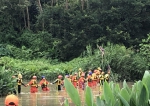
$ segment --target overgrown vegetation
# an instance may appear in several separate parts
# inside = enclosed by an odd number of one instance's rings
[[[1,41],[0,49],[0,56],[10,56],[18,59],[22,59],[26,60],[39,58],[52,59],[56,59],[60,61],[69,61],[80,56],[81,53],[85,50],[86,46],[90,44],[92,48],[96,49],[96,44],[103,44],[105,45],[108,41],[115,44],[122,44],[129,48],[132,47],[135,49],[139,49],[139,45],[142,39],[146,39],[147,35],[150,31],[149,26],[150,28],[150,4],[149,0],[108,0],[110,1],[102,0],[97,0],[83,1],[79,0],[75,1],[71,0],[70,1],[58,0],[0,0],[0,43]],[[11,52],[10,53],[9,48],[12,48]]]
[[[34,75],[35,75],[39,78],[44,75],[49,80],[53,80],[60,74],[64,75],[67,73],[71,74],[79,69],[81,67],[86,73],[89,69],[93,69],[99,67],[101,67],[106,73],[108,65],[110,65],[112,71],[111,74],[111,80],[114,81],[122,81],[125,79],[128,81],[132,81],[140,79],[144,72],[144,70],[148,70],[149,66],[148,58],[144,57],[139,51],[139,53],[135,53],[132,49],[126,49],[125,46],[115,45],[108,43],[106,47],[104,47],[105,52],[103,57],[99,49],[93,51],[91,47],[87,45],[87,52],[86,50],[80,58],[73,59],[72,61],[71,61],[63,63],[59,63],[49,60],[41,59],[31,60],[25,61],[8,57],[1,57],[0,60],[0,66],[1,68],[0,73],[1,79],[0,81],[1,87],[0,89],[1,95],[4,95],[11,91],[15,86],[14,82],[12,82],[12,76],[17,74],[21,72],[23,75],[23,79],[29,79]],[[5,89],[5,92],[2,91]]]
[[[83,53],[82,57],[73,59],[73,60],[68,62],[62,63],[54,63],[54,61],[42,59],[31,60],[27,61],[23,61],[21,60],[8,57],[2,57],[0,61],[0,65],[6,67],[6,69],[9,69],[16,72],[20,72],[22,73],[24,78],[26,79],[30,79],[32,77],[30,76],[37,75],[38,77],[42,77],[40,76],[44,75],[50,80],[52,80],[56,78],[58,74],[62,74],[64,75],[68,73],[71,74],[76,71],[77,72],[80,67],[86,72],[90,69],[94,69],[95,68],[100,67],[106,72],[109,65],[111,67],[113,76],[112,78],[114,78],[112,80],[118,81],[122,81],[125,79],[128,81],[133,81],[139,79],[140,79],[144,72],[143,70],[145,70],[149,68],[147,58],[144,58],[140,53],[136,53],[132,50],[130,49],[126,49],[125,46],[114,45],[109,43],[108,43],[106,47],[104,48],[105,50],[104,56],[102,56],[100,50],[98,49],[94,51],[91,50],[93,49],[89,46],[87,47],[87,51]]]
[[[5,67],[1,67],[0,65],[0,79],[1,77],[0,82],[0,96],[3,96],[8,94],[9,93],[13,93],[14,89],[15,91],[16,84],[16,80],[12,78],[14,77],[12,77],[14,73],[14,72],[10,70],[6,70]]]

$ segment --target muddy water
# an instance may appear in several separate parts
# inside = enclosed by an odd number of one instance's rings
[[[74,105],[71,101],[71,100],[67,94],[65,90],[59,91],[58,93],[57,88],[55,85],[49,85],[50,91],[46,92],[43,92],[39,86],[38,90],[40,90],[36,93],[30,93],[30,87],[26,87],[22,86],[21,94],[17,94],[17,95],[19,99],[19,106],[64,106],[63,103],[65,99],[66,98],[67,98],[70,104],[70,106],[74,106]],[[98,86],[97,88],[93,88],[92,90],[94,97],[99,96],[99,90],[100,90]],[[78,90],[78,91],[80,95],[81,101],[83,105],[84,106],[84,91],[82,90]],[[5,97],[0,97],[0,106],[4,106],[4,101]],[[123,85],[121,84],[120,84],[121,86]],[[132,84],[134,83],[129,83]]]
[[[65,90],[59,91],[58,93],[57,88],[55,85],[50,85],[48,86],[50,89],[50,91],[46,92],[42,91],[40,86],[38,89],[38,92],[36,93],[30,93],[30,87],[26,87],[22,86],[22,89],[20,94],[17,94],[17,95],[19,99],[19,106],[64,106],[63,103],[66,97],[68,99],[70,106],[74,106],[74,105],[71,101],[71,100],[67,94]],[[84,91],[82,90],[78,90],[80,95],[81,100],[83,103],[84,99]],[[4,103],[5,97],[0,97],[0,106],[4,106]],[[93,93],[95,96],[100,94],[98,94],[99,92],[99,90],[95,90],[94,92],[93,90]]]

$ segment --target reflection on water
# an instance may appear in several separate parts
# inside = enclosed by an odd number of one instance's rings
[[[49,85],[50,91],[46,92],[43,92],[39,86],[38,90],[40,90],[36,93],[30,93],[30,87],[26,87],[22,86],[22,90],[21,94],[17,95],[19,98],[19,106],[63,106],[63,101],[64,103],[65,98],[67,98],[70,104],[70,106],[74,106],[70,99],[65,90],[63,90],[59,92],[58,93],[57,89],[55,85]],[[100,88],[99,87],[92,89],[94,97],[99,96],[99,92]],[[78,90],[79,92],[82,104],[84,104],[84,98],[85,100],[84,95],[85,95],[83,90]],[[4,106],[4,101],[5,97],[1,97],[0,100],[0,106]],[[129,87],[130,86],[134,83],[129,83]],[[122,83],[120,83],[120,86],[122,86]]]

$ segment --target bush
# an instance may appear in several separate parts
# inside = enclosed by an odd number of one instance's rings
[[[3,96],[7,95],[9,93],[13,93],[14,89],[15,91],[16,84],[16,80],[12,78],[12,76],[14,73],[14,72],[8,69],[5,69],[5,67],[0,67],[0,79],[1,77],[0,82],[0,95]]]
[[[15,59],[7,57],[2,57],[0,60],[0,65],[10,69],[14,71],[17,71],[22,73],[25,79],[30,79],[33,75],[37,75],[37,77],[41,78],[41,76],[45,75],[49,80],[53,80],[60,74],[64,75],[68,73],[71,74],[78,71],[79,68],[81,68],[86,72],[90,69],[94,69],[98,67],[101,67],[104,72],[108,72],[107,71],[109,67],[107,66],[110,66],[112,73],[111,79],[117,81],[123,81],[125,78],[127,82],[128,81],[132,81],[136,80],[141,79],[142,76],[144,72],[143,70],[148,70],[147,59],[139,53],[135,53],[132,49],[126,49],[126,47],[125,46],[115,45],[108,43],[106,47],[104,49],[104,55],[103,57],[99,49],[93,50],[95,51],[89,51],[93,49],[87,48],[87,49],[82,56],[74,59],[68,62],[63,63],[61,62],[57,62],[57,63],[52,60],[40,59],[24,61],[23,60]]]

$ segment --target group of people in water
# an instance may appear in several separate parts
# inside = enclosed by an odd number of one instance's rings
[[[18,89],[18,94],[21,93],[21,87],[22,85],[26,87],[30,86],[30,92],[33,93],[39,92],[38,91],[38,87],[41,87],[42,91],[50,91],[49,87],[48,86],[49,84],[53,85],[52,84],[57,84],[57,88],[59,88],[56,90],[61,91],[63,89],[65,89],[64,84],[64,78],[66,78],[72,83],[74,87],[80,89],[84,90],[85,86],[88,86],[92,88],[92,89],[97,87],[98,85],[102,86],[104,81],[105,81],[109,82],[110,76],[110,70],[108,70],[106,74],[102,70],[100,67],[97,68],[93,70],[89,70],[86,74],[80,67],[78,70],[78,72],[74,72],[76,73],[70,75],[68,74],[63,77],[62,75],[58,75],[58,76],[55,81],[54,81],[51,83],[44,77],[46,76],[42,76],[42,78],[38,84],[37,78],[38,77],[34,75],[30,81],[26,84],[23,83],[22,79],[22,75],[20,74],[18,74],[18,78],[17,79],[14,75],[13,78],[15,78],[17,81]],[[5,102],[6,106],[8,105],[8,104],[8,100]],[[14,90],[14,94],[16,94],[17,93],[16,90]]]
[[[66,87],[64,87],[64,83],[63,79],[66,78],[73,84],[75,88],[78,88],[84,90],[85,86],[87,85],[92,88],[94,88],[98,85],[102,86],[104,81],[107,81],[108,82],[110,78],[110,70],[108,70],[106,74],[102,70],[99,66],[97,69],[91,70],[88,71],[87,74],[80,68],[79,67],[78,72],[74,72],[76,73],[70,75],[68,74],[63,77],[62,75],[58,75],[58,77],[54,82],[50,83],[45,77],[46,76],[42,76],[42,78],[38,84],[37,78],[38,77],[34,75],[31,80],[30,80],[28,84],[24,84],[22,80],[22,75],[20,74],[18,74],[18,78],[16,78],[17,80],[18,89],[18,93],[21,93],[21,85],[26,86],[24,87],[30,86],[30,92],[33,93],[38,92],[38,87],[41,87],[42,91],[49,91],[50,89],[48,87],[49,84],[55,84],[56,82],[58,90],[59,91]],[[13,92],[16,94],[16,91]],[[12,77],[15,78],[15,76]]]
[[[105,74],[99,66],[97,69],[91,70],[88,71],[87,76],[84,71],[80,68],[79,69],[78,73],[75,72],[73,75],[66,75],[66,78],[70,81],[71,81],[75,88],[78,88],[84,90],[84,89],[86,85],[92,88],[96,88],[98,85],[102,86],[104,81],[107,81],[108,82],[110,78],[110,70],[107,70],[109,71]]]
[[[17,90],[19,95],[21,92],[21,87],[22,85],[26,87],[30,86],[30,92],[33,93],[38,92],[38,87],[41,86],[42,90],[45,91],[49,91],[48,84],[50,84],[49,81],[46,80],[45,76],[42,76],[42,78],[40,82],[38,84],[37,78],[38,77],[34,75],[33,77],[32,75],[32,79],[26,84],[24,84],[22,78],[22,76],[19,72],[18,77],[17,79],[14,75],[13,78],[16,79],[17,84],[18,88],[17,86],[18,89]],[[13,93],[16,94],[17,94],[16,89],[14,89]]]

